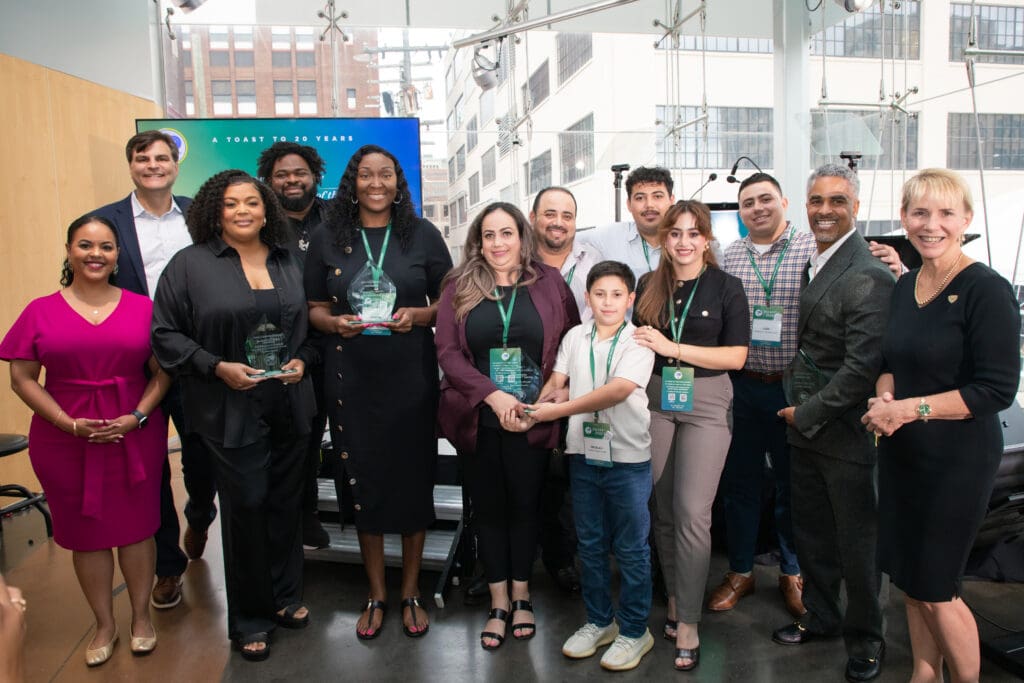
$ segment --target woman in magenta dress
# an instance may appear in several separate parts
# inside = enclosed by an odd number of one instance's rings
[[[152,537],[159,524],[161,465],[167,449],[166,421],[156,411],[170,380],[153,359],[150,346],[151,300],[110,284],[119,253],[114,228],[106,219],[86,215],[69,225],[66,257],[61,282],[65,289],[30,302],[0,344],[0,358],[9,361],[13,391],[34,411],[29,434],[30,460],[47,496],[53,518],[55,542],[73,552],[73,563],[81,587],[96,619],[96,633],[86,651],[86,663],[93,667],[108,660],[118,639],[112,601],[115,546],[132,608],[131,649],[134,654],[146,654],[157,645],[148,605],[155,568],[155,547]],[[41,368],[46,368],[45,387],[39,381]]]

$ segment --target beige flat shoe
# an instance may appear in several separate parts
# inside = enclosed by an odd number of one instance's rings
[[[147,655],[155,649],[157,642],[157,637],[154,628],[154,635],[150,637],[134,636],[133,629],[130,644],[130,648],[133,655]]]
[[[105,645],[101,647],[92,649],[87,649],[85,655],[87,665],[91,667],[100,665],[109,660],[112,655],[115,646],[120,636],[116,628],[115,632],[111,640]]]

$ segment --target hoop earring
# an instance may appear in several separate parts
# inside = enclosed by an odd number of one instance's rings
[[[113,267],[112,273],[114,276],[118,275],[119,271],[119,265],[117,264],[115,264],[114,269]]]
[[[402,198],[399,194],[393,202],[394,205],[400,205],[402,202]]]
[[[358,198],[354,196],[350,199],[350,200],[353,205],[358,205],[359,203]]]

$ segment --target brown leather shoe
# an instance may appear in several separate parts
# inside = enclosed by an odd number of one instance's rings
[[[190,560],[198,559],[202,557],[207,541],[208,535],[207,531],[199,532],[188,525],[184,534],[183,544],[185,553]]]
[[[801,575],[780,575],[778,581],[779,589],[783,597],[785,605],[787,610],[793,617],[798,618],[805,614],[807,611],[802,602],[802,597],[803,581]]]
[[[155,609],[168,609],[173,607],[180,603],[182,598],[181,587],[182,582],[180,576],[158,577],[152,592],[150,603]]]
[[[724,611],[731,610],[742,597],[755,591],[755,581],[753,575],[749,576],[728,572],[719,586],[713,590],[709,598],[707,608],[712,611]]]

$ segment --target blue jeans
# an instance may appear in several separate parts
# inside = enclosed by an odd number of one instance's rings
[[[790,448],[787,442],[785,423],[776,412],[787,405],[780,382],[769,384],[735,373],[732,378],[734,391],[733,406],[733,435],[721,482],[721,491],[724,503],[730,571],[744,573],[752,570],[760,520],[763,480],[765,473],[765,452],[770,453],[775,486],[774,516],[781,559],[781,572],[787,575],[800,574],[793,536],[793,527],[790,506]]]
[[[581,586],[588,621],[602,627],[610,624],[616,617],[622,635],[633,638],[641,637],[646,630],[652,596],[649,543],[650,515],[648,506],[652,485],[650,462],[636,463],[615,463],[609,468],[587,465],[583,455],[571,454],[570,459],[570,479],[581,570]],[[613,608],[611,594],[611,573],[608,559],[609,549],[614,553],[621,576],[619,608],[616,614]]]

